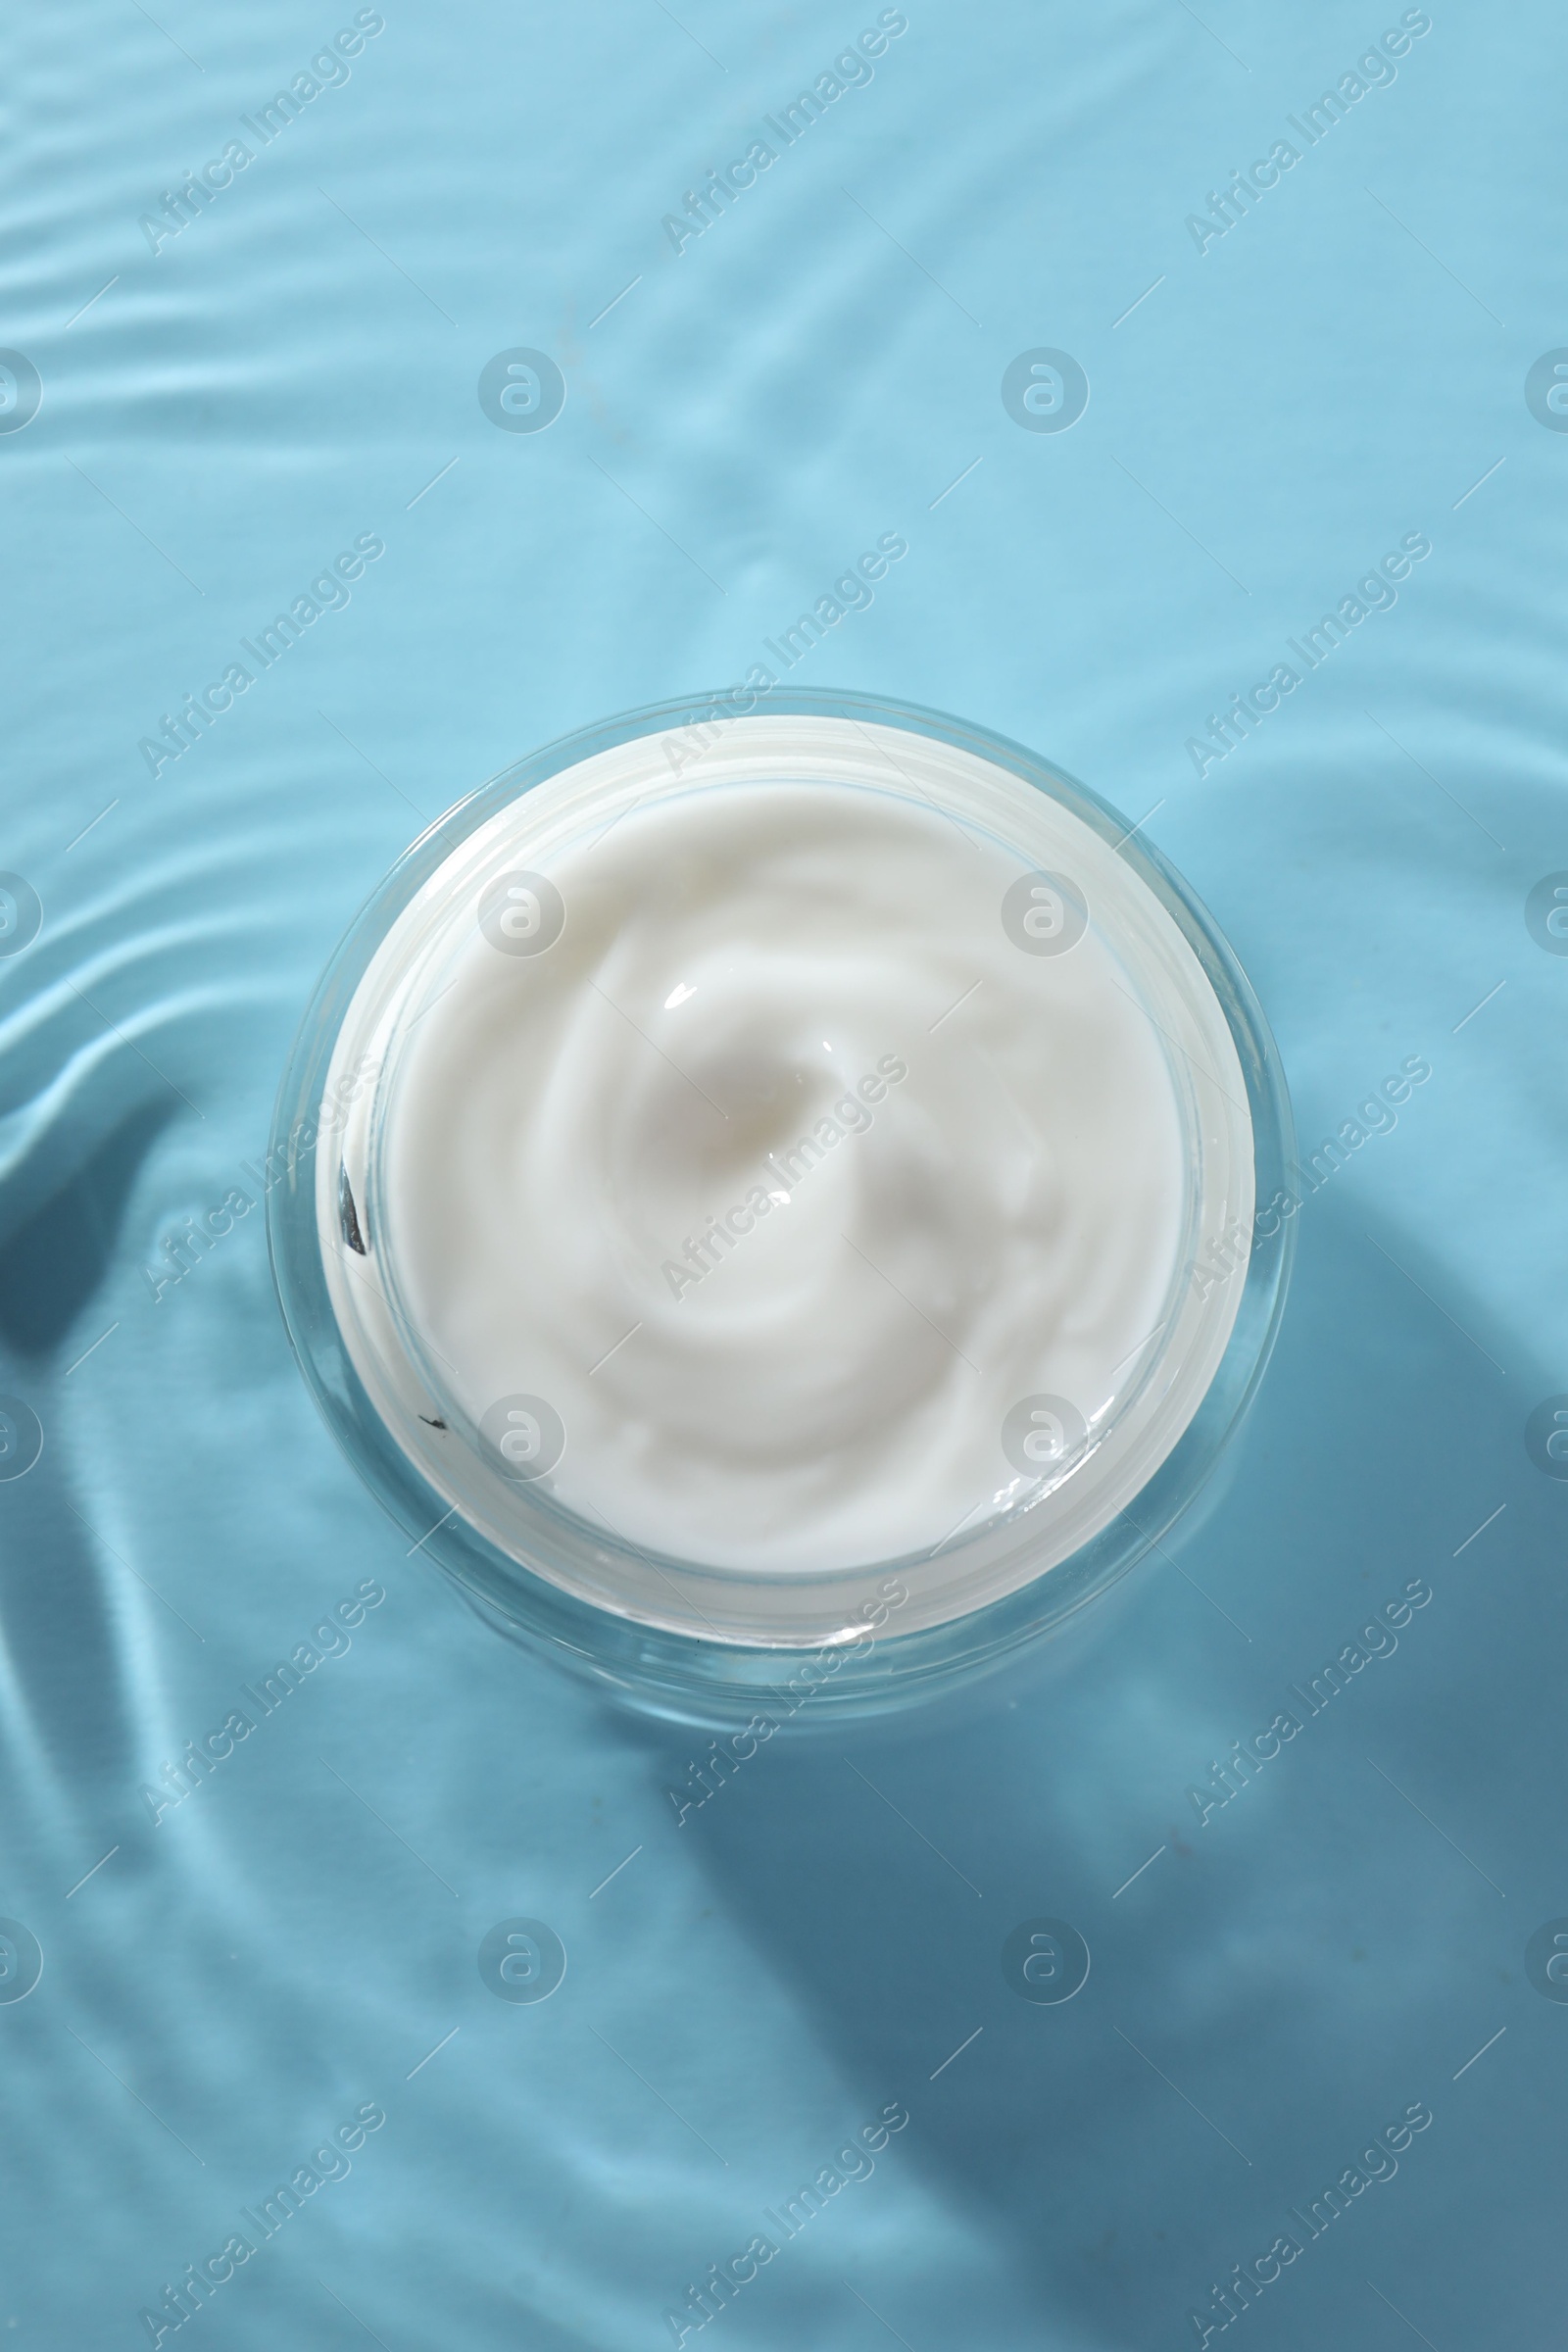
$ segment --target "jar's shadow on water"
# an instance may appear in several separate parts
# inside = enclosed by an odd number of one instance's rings
[[[981,1686],[964,1706],[767,1746],[678,1832],[710,1872],[713,1896],[798,1999],[846,2082],[846,2132],[891,2098],[905,2101],[912,2123],[884,2155],[966,2214],[995,2267],[997,2315],[1023,2301],[1107,2344],[1172,2341],[1212,2281],[1256,2256],[1413,2101],[1429,2103],[1435,2123],[1269,2293],[1257,2325],[1273,2345],[1385,2345],[1392,2317],[1364,2285],[1369,2275],[1438,2341],[1485,2341],[1488,2281],[1505,2270],[1527,2300],[1558,2176],[1554,2120],[1533,2087],[1560,2055],[1568,2009],[1540,1998],[1522,1968],[1528,1936],[1568,1907],[1554,1778],[1568,1491],[1529,1459],[1523,1424],[1568,1368],[1531,1365],[1445,1267],[1426,1264],[1407,1236],[1353,1213],[1353,1172],[1303,1211],[1300,1257],[1278,1351],[1223,1490],[1066,1641]],[[126,1778],[127,1721],[89,1536],[66,1506],[58,1449],[5,1492],[4,1626],[33,1718],[12,1734],[57,1765],[81,1802]],[[0,1255],[0,1386],[42,1396],[79,1340],[157,1120],[131,1119]],[[1089,1980],[1062,2004],[1027,2001],[1003,1973],[1003,1943],[1024,1921],[1064,1920],[1090,1946]],[[1292,1698],[1415,1578],[1433,1596],[1315,1717]],[[1240,1794],[1200,1823],[1187,1788],[1292,1705],[1304,1727]],[[945,2311],[924,2279],[919,2312],[884,2306],[915,2350],[986,2333],[971,2269]],[[621,1725],[660,1786],[682,1786],[701,1738]],[[774,2209],[802,2184],[783,2172]]]
[[[1542,1920],[1568,1909],[1568,1877],[1551,1884],[1550,1729],[1558,1710],[1568,1493],[1526,1455],[1524,1419],[1562,1378],[1529,1364],[1450,1274],[1343,1201],[1305,1209],[1298,1268],[1278,1351],[1243,1438],[1231,1489],[1131,1579],[1095,1638],[997,1676],[960,1714],[771,1744],[682,1828],[763,1961],[792,1980],[848,2081],[911,2110],[906,2155],[997,2243],[1017,2283],[1119,2341],[1160,2341],[1238,2261],[1251,2259],[1408,2104],[1426,2100],[1439,2123],[1404,2155],[1398,2187],[1370,2189],[1351,2254],[1315,2247],[1269,2298],[1274,2343],[1306,2342],[1330,2315],[1343,2342],[1384,2342],[1365,2271],[1443,2280],[1446,2311],[1460,2311],[1488,2266],[1456,2264],[1447,2219],[1454,2196],[1485,2194],[1487,2140],[1507,2139],[1507,2214],[1492,2217],[1494,2247],[1540,2230],[1548,2124],[1520,2093],[1527,2045],[1563,2021],[1524,1979],[1523,1944]],[[1091,1947],[1089,1981],[1061,2005],[1026,2000],[1003,1975],[1002,1944],[1021,1922],[1065,1920]],[[1287,1686],[1306,1687],[1414,1579],[1433,1596],[1314,1716]],[[1200,1818],[1187,1789],[1286,1709],[1303,1726],[1231,1801]],[[701,1740],[659,1733],[654,1768],[679,1787]],[[1499,2027],[1513,2026],[1515,2065],[1454,2074]]]

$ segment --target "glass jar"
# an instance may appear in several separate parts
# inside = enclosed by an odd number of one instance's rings
[[[1029,751],[956,719],[868,696],[770,690],[634,711],[547,747],[491,781],[442,817],[399,859],[341,942],[305,1017],[280,1089],[269,1164],[269,1231],[277,1294],[300,1365],[329,1425],[372,1493],[492,1623],[646,1711],[707,1725],[841,1721],[946,1690],[1049,1635],[1123,1576],[1187,1511],[1232,1438],[1263,1372],[1283,1307],[1295,1227],[1268,1215],[1293,1147],[1288,1098],[1274,1046],[1249,984],[1210,916],[1157,852],[1097,797]],[[787,1560],[727,1559],[721,1546],[637,1540],[600,1512],[592,1451],[559,1470],[566,1431],[547,1398],[518,1395],[489,1409],[434,1340],[410,1269],[418,1237],[398,1204],[416,1035],[484,937],[504,955],[546,956],[565,919],[551,864],[584,855],[634,809],[644,829],[667,809],[705,817],[724,797],[782,787],[798,794],[805,822],[815,787],[858,793],[867,810],[949,821],[1016,875],[985,918],[1026,957],[1065,956],[1091,929],[1105,979],[1138,1010],[1167,1079],[1180,1144],[1162,1215],[1173,1235],[1155,1324],[1083,1402],[1030,1391],[995,1418],[996,1483],[956,1530],[891,1557],[816,1558],[808,1533]],[[560,1173],[588,1200],[603,1172],[586,1165]]]

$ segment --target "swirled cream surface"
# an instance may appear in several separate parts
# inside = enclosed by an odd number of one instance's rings
[[[926,1553],[1061,1479],[1082,1478],[1145,1370],[1192,1251],[1193,1113],[1179,1093],[1185,1076],[1103,896],[1104,843],[1051,864],[888,773],[886,786],[762,770],[628,800],[608,825],[510,837],[467,863],[441,924],[426,927],[416,1005],[406,997],[379,1108],[371,1248],[381,1251],[404,1336],[433,1401],[421,1420],[472,1432],[498,1471],[640,1548],[740,1571],[822,1571]]]

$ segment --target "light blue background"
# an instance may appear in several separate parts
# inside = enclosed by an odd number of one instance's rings
[[[1568,860],[1561,538],[1567,444],[1526,410],[1526,369],[1567,337],[1558,114],[1568,42],[1557,11],[1433,7],[1431,31],[1239,225],[1200,256],[1183,222],[1401,14],[1331,0],[1298,26],[1261,0],[970,8],[920,0],[877,68],[678,259],[660,220],[878,13],[618,0],[561,10],[386,4],[384,32],[156,258],[137,223],[355,12],[102,0],[11,24],[1,339],[40,370],[41,412],[0,446],[9,722],[0,858],[40,892],[44,931],[0,972],[0,1378],[44,1423],[41,1463],[1,1493],[4,1829],[0,1904],[43,1944],[41,1984],[0,2014],[7,2344],[110,2347],[363,2101],[388,2122],[196,2322],[212,2346],[640,2348],[673,2341],[662,2315],[890,2100],[912,2122],[713,2326],[730,2346],[1151,2352],[1412,2101],[1434,2124],[1223,2339],[1278,2349],[1544,2342],[1562,2308],[1563,2008],[1526,1982],[1525,1939],[1568,1905],[1561,1806],[1564,1489],[1526,1457],[1526,1414],[1564,1386],[1563,961],[1527,935],[1525,894]],[[324,1435],[285,1348],[255,1214],[155,1304],[142,1269],[258,1157],[294,1023],[353,909],[423,820],[535,744],[626,707],[728,680],[886,530],[911,552],[793,676],[937,704],[1035,745],[1148,825],[1227,929],[1276,1029],[1308,1146],[1410,1054],[1434,1075],[1305,1210],[1284,1339],[1226,1494],[1063,1671],[1045,1660],[990,1688],[968,1716],[766,1754],[681,1830],[662,1792],[694,1748],[622,1722],[481,1627],[374,1509]],[[1183,1790],[1415,1576],[1434,1600],[1239,1801],[1200,1828]],[[137,1790],[367,1577],[388,1599],[197,1795],[151,1826]],[[1200,781],[1183,744],[1409,531],[1434,552],[1249,742]],[[136,744],[362,532],[386,555],[198,744],[153,779]],[[1074,1922],[1095,1963],[1069,2006],[1028,2006],[1001,1979],[1003,1937],[1039,1912]],[[515,1913],[550,1922],[570,1965],[544,2006],[492,1999],[474,1962],[485,1930]],[[485,361],[516,344],[554,355],[569,397],[546,433],[498,432],[475,398]],[[999,398],[1006,363],[1040,344],[1072,352],[1093,389],[1070,432],[1022,432]]]

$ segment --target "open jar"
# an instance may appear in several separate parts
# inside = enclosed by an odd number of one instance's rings
[[[302,1026],[276,1107],[269,1220],[277,1292],[301,1365],[338,1440],[391,1512],[492,1620],[652,1711],[711,1723],[743,1720],[805,1675],[816,1721],[898,1704],[975,1673],[1061,1623],[1129,1569],[1193,1501],[1256,1388],[1284,1303],[1292,1229],[1257,1212],[1283,1183],[1291,1121],[1278,1056],[1247,981],[1204,909],[1135,828],[1032,753],[956,720],[857,695],[770,693],[638,711],[545,749],[462,802],[400,859],[342,942]]]

